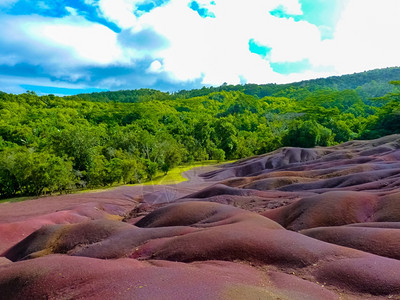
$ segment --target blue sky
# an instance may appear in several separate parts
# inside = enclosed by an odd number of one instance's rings
[[[174,91],[212,85],[250,83],[283,83],[328,76],[352,73],[377,68],[400,66],[400,44],[397,37],[400,26],[400,0],[392,0],[204,0],[0,0],[0,24],[2,31],[0,38],[0,90],[11,93],[22,93],[30,89],[40,94],[53,93],[63,95],[97,91],[146,88]]]

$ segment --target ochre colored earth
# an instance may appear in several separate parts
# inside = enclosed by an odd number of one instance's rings
[[[302,299],[400,299],[400,135],[394,135],[371,141],[355,141],[332,147],[308,149],[296,148],[283,148],[268,154],[250,158],[218,167],[197,168],[185,173],[190,181],[168,186],[125,186],[101,192],[40,198],[24,202],[0,204],[0,299]]]

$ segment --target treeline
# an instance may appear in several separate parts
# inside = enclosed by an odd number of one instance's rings
[[[392,67],[390,68],[380,69],[347,75],[316,79],[287,84],[255,84],[233,85],[224,84],[218,87],[204,87],[200,89],[184,90],[175,93],[163,92],[151,89],[125,90],[114,92],[98,92],[67,97],[67,99],[76,100],[83,100],[99,102],[121,102],[134,103],[153,100],[168,100],[185,99],[197,97],[206,96],[212,93],[225,91],[230,92],[234,91],[239,92],[256,97],[260,99],[267,96],[275,97],[284,95],[291,98],[299,99],[299,97],[304,97],[304,93],[308,93],[320,90],[330,90],[341,91],[349,89],[356,91],[363,101],[367,101],[372,98],[377,97],[381,97],[389,93],[394,91],[394,87],[389,82],[400,78],[400,67]]]
[[[128,91],[100,93],[104,100],[100,100],[98,94],[89,102],[90,94],[67,97],[58,97],[53,95],[39,96],[31,92],[18,95],[0,93],[0,196],[5,197],[69,191],[79,188],[91,188],[119,183],[136,183],[150,179],[159,171],[168,172],[174,165],[212,159],[220,161],[241,158],[274,150],[282,146],[298,146],[302,147],[327,146],[358,138],[373,138],[392,133],[400,132],[399,92],[395,88],[400,82],[393,82],[391,93],[377,99],[364,101],[356,89],[351,90],[319,89],[295,86],[283,89],[274,96],[259,97],[239,91],[214,91],[202,96],[186,98],[182,96],[162,97],[169,94],[150,90],[141,90],[131,93],[143,97],[133,103],[125,99],[131,95]]]
[[[349,89],[356,91],[363,101],[367,101],[371,98],[384,96],[386,94],[394,91],[393,87],[389,82],[400,78],[400,67],[392,67],[390,68],[380,69],[347,75],[316,79],[287,84],[263,84],[259,85],[255,84],[233,85],[229,85],[225,84],[219,87],[204,87],[200,89],[184,90],[170,96],[188,98],[207,95],[212,92],[229,91],[240,91],[246,94],[261,98],[268,96],[276,97],[282,95],[298,99],[304,91],[311,92],[327,89],[341,91]]]

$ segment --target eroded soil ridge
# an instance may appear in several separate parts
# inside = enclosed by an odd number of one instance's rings
[[[216,168],[196,169],[185,174],[192,180],[175,186],[125,187],[98,193],[50,197],[18,203],[0,204],[0,299],[11,299],[229,299],[400,299],[400,135],[393,135],[370,141],[355,141],[332,147],[308,149],[296,148],[283,148],[268,154],[250,158]]]

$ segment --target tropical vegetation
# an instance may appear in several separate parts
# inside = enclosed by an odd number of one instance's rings
[[[265,153],[283,146],[304,147],[328,146],[359,138],[369,139],[400,132],[400,68],[389,68],[356,74],[282,85],[227,85],[170,93],[147,89],[86,94],[64,97],[52,95],[37,95],[30,91],[19,95],[0,93],[0,197],[9,197],[17,195],[37,195],[45,193],[66,192],[78,189],[120,184],[143,182],[151,179],[160,171],[166,174],[173,167],[198,161],[236,159]]]

